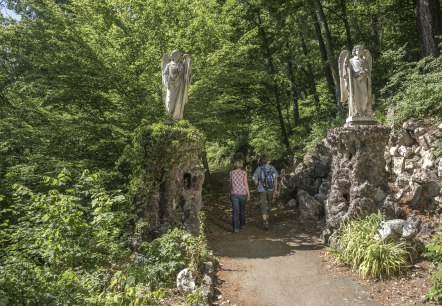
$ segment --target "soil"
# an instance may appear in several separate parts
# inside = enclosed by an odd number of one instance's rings
[[[252,198],[247,205],[247,225],[238,233],[233,233],[231,226],[231,208],[226,178],[226,174],[212,174],[211,186],[217,186],[204,195],[205,207],[207,218],[206,232],[209,244],[218,260],[218,267],[213,305],[328,305],[437,305],[433,303],[424,303],[423,298],[431,286],[431,282],[428,277],[435,268],[429,263],[424,261],[413,265],[407,274],[382,281],[361,278],[350,270],[347,266],[336,264],[333,257],[328,253],[320,238],[324,220],[305,220],[301,218],[298,210],[276,202],[271,212],[268,232],[262,229],[257,193],[252,191]]]

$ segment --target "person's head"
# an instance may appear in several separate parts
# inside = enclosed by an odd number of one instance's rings
[[[235,159],[234,161],[234,165],[235,169],[242,169],[244,164],[243,160],[241,159]]]
[[[261,155],[261,156],[259,160],[259,164],[260,166],[263,165],[267,164],[268,160],[269,159],[265,156],[267,155]]]

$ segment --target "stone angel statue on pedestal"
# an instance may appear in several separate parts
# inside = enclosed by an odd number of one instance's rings
[[[373,118],[372,109],[373,100],[371,75],[372,73],[372,66],[373,60],[370,52],[361,45],[357,45],[353,48],[351,58],[348,50],[342,51],[339,57],[339,71],[341,95],[340,99],[342,103],[348,100],[349,114],[346,121],[348,126],[357,125],[377,124]]]
[[[165,101],[167,114],[174,120],[178,120],[183,119],[184,106],[187,102],[188,98],[188,93],[191,76],[191,57],[187,54],[183,55],[180,51],[176,50],[169,54],[165,54],[162,59],[162,80],[166,93]]]

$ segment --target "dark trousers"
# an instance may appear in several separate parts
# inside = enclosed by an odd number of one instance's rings
[[[232,225],[234,230],[238,230],[241,227],[245,225],[245,208],[247,201],[247,195],[237,195],[231,194],[232,210]]]

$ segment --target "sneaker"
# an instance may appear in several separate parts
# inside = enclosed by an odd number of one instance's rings
[[[244,229],[246,226],[247,225],[242,225],[241,224],[240,229]]]
[[[262,227],[264,230],[268,230],[268,222],[263,220],[262,223]]]
[[[239,230],[238,229],[234,229],[233,232],[234,234],[238,234],[239,232]]]

